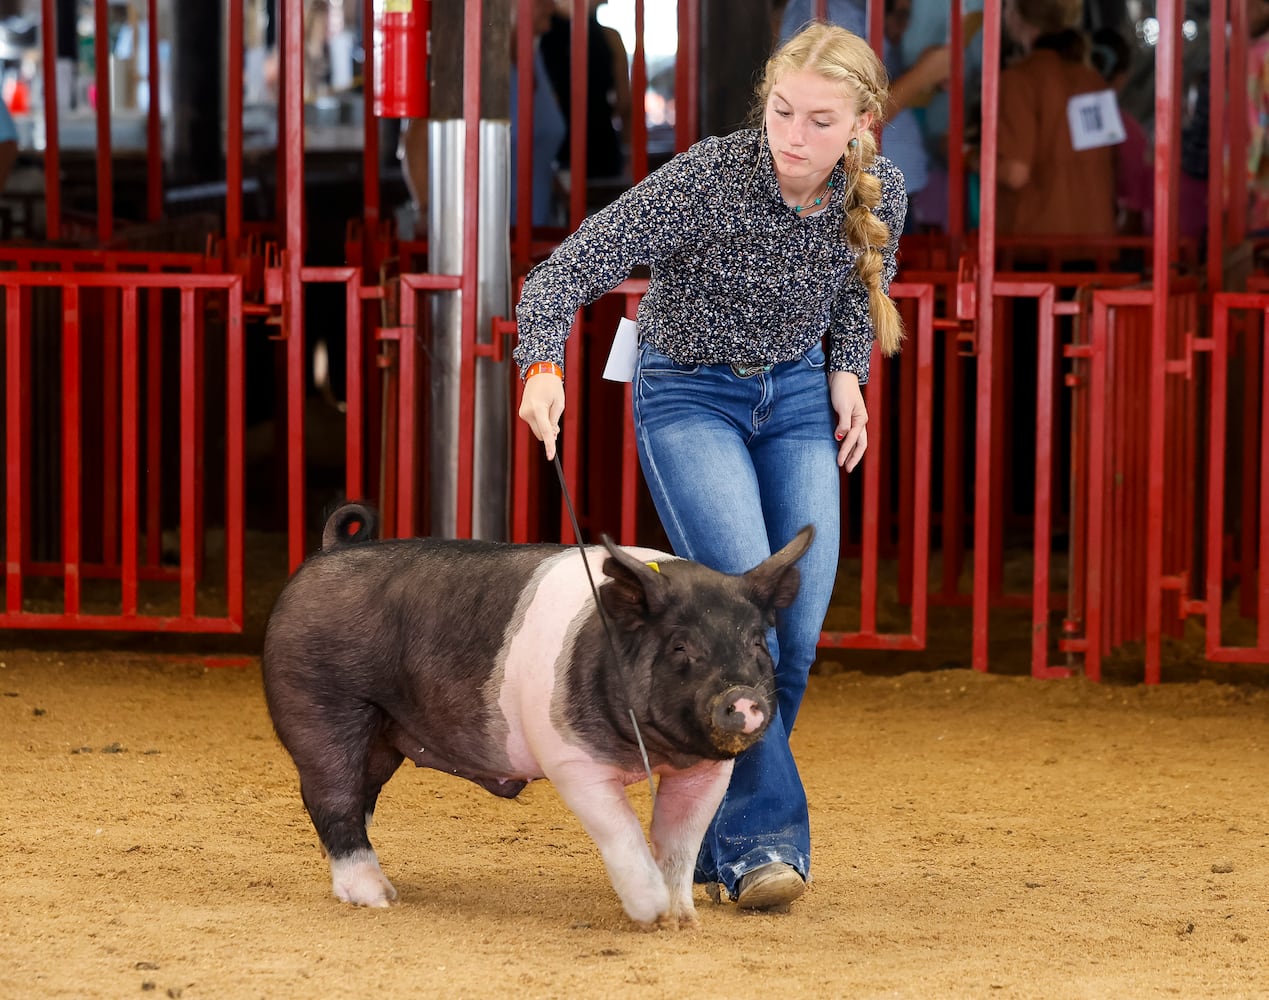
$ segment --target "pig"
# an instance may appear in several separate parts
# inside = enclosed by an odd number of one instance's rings
[[[304,561],[281,593],[267,623],[262,659],[264,693],[276,733],[297,767],[302,798],[329,861],[334,896],[351,904],[385,908],[398,897],[366,835],[381,788],[405,760],[473,781],[498,796],[515,797],[529,781],[548,778],[596,844],[625,913],[639,926],[693,927],[692,876],[701,841],[727,787],[735,756],[762,738],[775,707],[773,663],[765,638],[778,609],[790,605],[800,585],[796,563],[812,542],[812,526],[748,573],[730,576],[656,550],[620,547],[610,540],[588,547],[431,539],[373,540],[374,511],[364,504],[346,504],[326,523],[321,551]],[[639,737],[658,781],[648,842],[624,787],[647,778]]]

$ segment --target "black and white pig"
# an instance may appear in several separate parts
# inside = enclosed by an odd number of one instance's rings
[[[652,550],[603,545],[585,549],[608,624],[599,615],[582,554],[576,547],[421,539],[372,541],[373,512],[351,503],[334,512],[326,525],[322,550],[304,562],[282,592],[267,624],[263,655],[264,690],[277,733],[296,764],[304,801],[330,863],[334,894],[348,903],[384,907],[398,895],[380,867],[366,832],[381,788],[405,759],[473,781],[497,795],[514,798],[530,780],[547,777],[596,843],[626,914],[642,926],[695,924],[691,882],[698,848],[727,787],[734,756],[761,739],[775,705],[773,667],[765,636],[777,610],[793,601],[800,581],[796,563],[812,541],[811,527],[747,574],[731,576]],[[646,777],[631,712],[659,782],[648,844],[624,787]]]

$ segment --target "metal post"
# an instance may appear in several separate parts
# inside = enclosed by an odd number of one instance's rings
[[[1175,186],[1171,183],[1177,151],[1177,87],[1181,12],[1179,0],[1160,0],[1157,11],[1160,27],[1155,68],[1155,202],[1154,206],[1153,289],[1149,391],[1148,474],[1145,634],[1145,683],[1159,683],[1161,666],[1162,588],[1164,533],[1166,365],[1170,264],[1175,233],[1174,216]],[[1210,197],[1220,198],[1219,176],[1209,178]]]
[[[508,257],[510,149],[509,123],[502,120],[479,122],[479,169],[473,186],[466,122],[461,119],[429,122],[429,273],[463,275],[462,292],[433,295],[431,308],[429,449],[431,474],[431,534],[446,537],[475,537],[501,540],[507,536],[507,496],[508,416],[507,363],[487,360],[476,368],[477,332],[489,330],[494,316],[510,314],[510,262]],[[475,213],[467,210],[474,200],[479,202]],[[479,225],[474,229],[469,225],[474,215]]]
[[[991,580],[990,540],[992,533],[993,472],[991,459],[994,400],[993,336],[996,233],[997,126],[999,87],[1001,5],[988,2],[984,7],[982,101],[981,192],[977,303],[977,392],[975,456],[972,668],[981,672],[988,669],[988,639]]]

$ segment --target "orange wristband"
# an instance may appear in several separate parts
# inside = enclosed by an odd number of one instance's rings
[[[559,365],[553,362],[545,361],[539,361],[529,365],[525,371],[524,380],[526,381],[536,375],[544,373],[554,374],[563,381],[563,370]]]

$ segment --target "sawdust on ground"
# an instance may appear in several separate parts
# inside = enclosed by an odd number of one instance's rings
[[[0,997],[257,999],[362,996],[481,998],[989,997],[993,998],[1254,997],[1269,991],[1269,686],[1247,678],[1192,679],[1151,688],[1128,682],[1046,681],[963,669],[860,671],[829,663],[815,675],[793,740],[811,800],[814,853],[812,890],[786,914],[748,915],[698,896],[701,927],[693,932],[640,933],[625,921],[595,848],[546,782],[531,785],[517,801],[500,800],[463,781],[429,771],[402,770],[385,789],[372,834],[402,902],[389,911],[356,910],[334,901],[314,833],[300,803],[292,765],[273,736],[261,694],[258,661],[220,669],[170,653],[9,648],[0,653],[0,858]],[[646,821],[646,788],[631,793]]]

